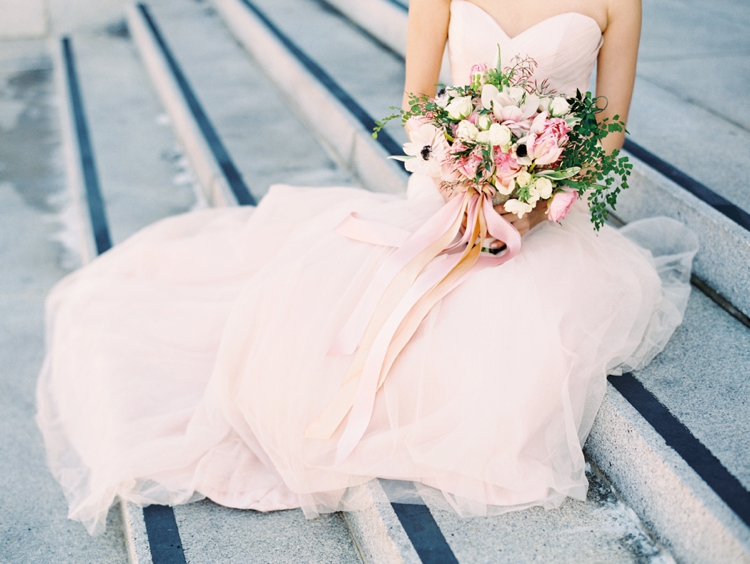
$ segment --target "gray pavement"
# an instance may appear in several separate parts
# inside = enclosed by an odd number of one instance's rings
[[[44,355],[44,300],[51,286],[77,264],[77,256],[56,239],[70,240],[69,203],[66,191],[56,94],[53,86],[51,57],[43,40],[0,42],[0,265],[0,405],[0,471],[4,484],[0,492],[0,562],[49,563],[114,563],[127,561],[118,510],[110,512],[108,533],[93,540],[81,526],[66,519],[66,503],[59,487],[47,470],[42,440],[34,421],[35,405],[35,383]]]

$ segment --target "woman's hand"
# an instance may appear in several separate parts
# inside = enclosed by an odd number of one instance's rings
[[[534,227],[547,219],[547,200],[539,200],[531,212],[525,214],[520,219],[515,213],[506,213],[503,204],[493,207],[502,217],[516,228],[521,236],[523,236]]]
[[[534,227],[547,219],[547,201],[539,200],[533,210],[520,218],[515,214],[505,212],[503,204],[494,206],[495,211],[515,227],[522,237]],[[490,248],[497,248],[501,247],[505,244],[500,241],[496,241],[490,244]]]

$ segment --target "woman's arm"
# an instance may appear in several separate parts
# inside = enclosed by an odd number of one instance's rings
[[[603,35],[604,40],[598,57],[596,95],[605,97],[608,103],[606,109],[599,115],[601,119],[618,115],[621,121],[627,122],[636,74],[636,66],[641,28],[641,0],[609,0],[607,14],[607,26]],[[621,148],[624,141],[624,132],[609,134],[602,143],[608,152]]]
[[[435,86],[438,81],[442,58],[448,34],[448,26],[450,14],[450,0],[410,0],[409,11],[406,62],[406,75],[403,104],[404,109],[407,109],[407,93],[435,95],[436,91]]]

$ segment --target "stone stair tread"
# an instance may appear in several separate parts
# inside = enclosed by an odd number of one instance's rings
[[[553,562],[563,564],[606,562],[611,564],[645,562],[666,564],[674,561],[671,555],[655,541],[630,508],[617,497],[610,485],[590,469],[587,474],[590,484],[586,502],[567,499],[560,508],[548,511],[540,507],[488,517],[460,517],[444,499],[430,498],[427,505],[459,562],[485,563],[504,562]]]
[[[135,232],[161,218],[188,211],[195,204],[195,193],[178,146],[148,77],[129,38],[107,32],[75,33],[71,39],[83,101],[113,244],[117,244]]]
[[[391,106],[400,106],[403,92],[404,72],[403,59],[368,36],[344,17],[320,1],[309,2],[297,0],[252,0],[256,5],[287,35],[321,67],[376,120],[392,113]],[[400,143],[406,142],[406,137],[398,119],[394,121],[385,129]],[[315,20],[316,26],[308,25]]]
[[[287,103],[237,43],[233,41],[212,9],[204,4],[167,0],[153,4],[150,8],[185,74],[254,196],[259,200],[273,183],[282,183],[315,186],[340,186],[353,184],[352,178],[331,159],[313,136],[287,107]]]
[[[306,519],[301,510],[291,510],[266,513],[222,507],[208,500],[175,507],[174,509],[187,564],[243,562],[261,562],[269,564],[295,564],[303,562],[314,562],[336,564],[353,564],[361,561],[341,514],[322,515],[312,520]]]
[[[747,416],[750,409],[750,382],[745,371],[740,368],[750,366],[750,329],[728,314],[699,291],[693,290],[683,323],[675,332],[666,348],[645,369],[635,372],[635,376],[699,439],[746,488],[750,490],[750,420]]]

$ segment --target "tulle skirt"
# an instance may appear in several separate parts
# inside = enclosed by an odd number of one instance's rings
[[[140,504],[179,504],[206,497],[227,506],[265,511],[301,507],[308,514],[357,508],[356,487],[376,477],[412,481],[443,493],[459,512],[483,514],[536,505],[555,507],[567,496],[583,499],[587,490],[582,449],[605,391],[607,374],[644,365],[663,348],[683,314],[688,297],[690,264],[697,247],[695,237],[680,224],[666,219],[646,220],[619,230],[606,226],[596,234],[581,203],[561,225],[545,222],[524,237],[521,254],[506,264],[479,271],[435,305],[395,362],[377,396],[369,428],[352,453],[339,465],[334,460],[340,429],[330,440],[305,438],[305,431],[338,392],[352,357],[327,355],[331,343],[364,291],[375,270],[394,249],[348,239],[333,230],[350,212],[414,231],[444,203],[428,179],[414,175],[406,199],[349,188],[273,187],[257,208],[212,209],[169,218],[152,225],[63,280],[52,290],[47,303],[47,355],[38,384],[38,422],[45,438],[50,468],[67,495],[71,516],[94,533],[103,531],[107,509],[118,497]]]

